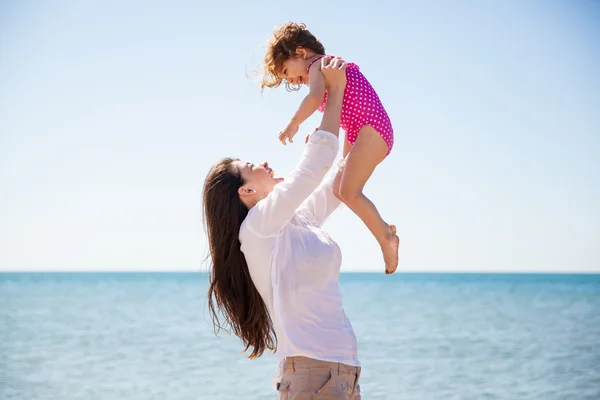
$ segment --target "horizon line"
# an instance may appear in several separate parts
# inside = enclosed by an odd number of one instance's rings
[[[493,274],[534,275],[600,275],[600,271],[596,271],[576,270],[572,271],[562,270],[553,271],[547,270],[490,270],[486,271],[482,270],[405,270],[403,271],[396,271],[393,275],[400,274],[486,274],[493,275]],[[204,271],[176,270],[172,271],[168,270],[24,270],[20,271],[16,270],[0,270],[0,274],[199,274],[208,274],[208,271]],[[354,270],[349,271],[341,271],[340,274],[383,274],[383,272],[376,271]]]

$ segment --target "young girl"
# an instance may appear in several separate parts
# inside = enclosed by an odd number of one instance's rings
[[[356,64],[348,63],[346,72],[347,84],[344,95],[342,108],[341,125],[346,132],[346,137],[343,153],[345,160],[344,166],[339,170],[334,182],[334,192],[366,225],[381,246],[387,274],[392,273],[397,269],[399,240],[394,226],[388,224],[383,220],[374,204],[363,194],[363,188],[376,167],[390,152],[393,146],[394,138],[391,122],[376,92],[361,72]],[[319,60],[326,56],[324,47],[318,39],[306,29],[305,24],[289,23],[276,28],[269,44],[265,58],[265,72],[261,87],[275,88],[284,82],[288,90],[298,90],[302,84],[309,85],[309,92],[292,118],[286,126],[279,134],[279,140],[285,145],[287,141],[291,143],[301,124],[317,110],[323,112],[327,97]]]

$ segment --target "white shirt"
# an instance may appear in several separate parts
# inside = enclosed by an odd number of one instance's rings
[[[286,356],[303,356],[325,361],[338,362],[353,366],[359,366],[356,336],[343,308],[338,282],[342,259],[340,248],[321,227],[329,215],[341,204],[333,194],[332,185],[335,173],[330,174],[324,182],[323,179],[332,166],[338,152],[339,142],[336,136],[324,130],[319,130],[311,135],[300,162],[287,179],[276,185],[271,193],[252,208],[241,226],[239,237],[252,280],[266,305],[272,320],[278,341],[276,356],[279,366]]]

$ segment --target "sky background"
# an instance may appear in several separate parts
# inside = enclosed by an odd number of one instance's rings
[[[325,46],[327,52],[357,63],[377,90],[393,122],[396,134],[395,148],[368,183],[365,191],[389,222],[397,224],[401,242],[399,271],[600,271],[600,2],[588,0],[569,1],[316,1],[261,3],[235,0],[216,2],[182,1],[0,1],[0,270],[137,270],[194,271],[202,269],[207,248],[201,215],[201,185],[211,165],[220,157],[232,156],[255,162],[267,160],[280,176],[292,171],[303,149],[303,136],[319,124],[319,112],[301,126],[296,143],[283,147],[276,138],[307,92],[289,93],[283,88],[261,92],[257,75],[267,41],[275,25],[289,21],[305,22]],[[359,218],[343,208],[325,225],[344,251],[343,271],[384,271],[379,247]]]

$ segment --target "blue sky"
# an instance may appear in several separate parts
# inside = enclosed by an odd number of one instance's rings
[[[58,2],[1,2],[0,11],[0,270],[199,270],[207,250],[201,219],[201,184],[211,164],[221,156],[234,156],[255,162],[268,160],[280,175],[289,172],[301,156],[302,140],[284,148],[276,138],[306,92],[288,93],[283,89],[261,92],[252,71],[260,68],[263,48],[274,26],[290,20],[304,22],[323,42],[327,51],[357,63],[378,91],[397,131],[395,149],[369,182],[365,190],[388,221],[397,224],[401,239],[400,270],[418,271],[600,271],[600,47],[600,3],[593,1],[382,1],[374,5],[367,2],[279,2],[275,6],[237,1],[227,2]],[[359,219],[345,208],[328,221],[328,229],[343,249],[344,270],[384,271],[379,248]],[[318,125],[319,113],[302,125],[299,138]]]

